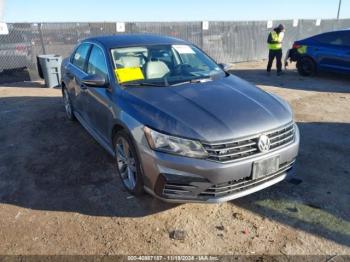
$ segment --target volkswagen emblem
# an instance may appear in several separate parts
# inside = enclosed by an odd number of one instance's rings
[[[258,147],[260,151],[264,153],[265,152],[269,151],[271,143],[269,137],[266,135],[261,135],[259,138],[258,143]]]

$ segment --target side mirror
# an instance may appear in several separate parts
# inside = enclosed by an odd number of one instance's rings
[[[230,65],[224,63],[220,63],[218,64],[221,69],[226,72],[230,69]]]
[[[85,77],[82,79],[82,83],[86,85],[86,86],[100,88],[106,88],[108,84],[108,82],[106,78],[96,74],[92,75],[89,75]]]

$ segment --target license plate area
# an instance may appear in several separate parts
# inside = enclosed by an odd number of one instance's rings
[[[279,156],[275,156],[270,158],[269,158],[258,161],[255,161],[253,164],[252,179],[259,179],[259,178],[267,176],[277,172],[279,168],[280,158]]]

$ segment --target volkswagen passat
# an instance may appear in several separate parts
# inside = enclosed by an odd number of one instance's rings
[[[291,108],[285,101],[275,95],[269,94],[239,78],[226,72],[224,66],[216,63],[196,46],[188,42],[175,38],[151,35],[120,35],[94,37],[82,41],[62,66],[62,91],[67,117],[72,120],[76,118],[86,129],[115,159],[117,170],[125,187],[133,194],[139,195],[145,191],[163,200],[177,202],[195,201],[206,202],[220,202],[235,199],[268,187],[281,181],[293,173],[293,166],[298,153],[299,141],[299,131],[293,120]]]

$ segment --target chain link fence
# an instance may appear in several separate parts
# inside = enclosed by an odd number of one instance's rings
[[[149,33],[165,35],[181,38],[189,41],[200,47],[218,62],[230,63],[263,59],[267,56],[266,42],[268,34],[272,29],[267,26],[268,22],[264,21],[234,22],[220,22],[212,21],[207,28],[203,28],[202,22],[128,22],[123,24],[123,30],[117,29],[117,23],[18,23],[8,24],[9,35],[0,35],[0,82],[7,82],[6,76],[27,67],[25,71],[27,75],[25,80],[34,80],[38,79],[36,56],[42,54],[57,54],[65,57],[69,55],[76,44],[86,37],[99,35],[131,33]],[[273,28],[282,22],[286,28],[286,37],[284,43],[284,51],[290,48],[295,40],[300,39],[323,32],[346,28],[350,28],[350,18],[340,20],[322,20],[320,24],[315,20],[294,20],[273,21]]]

